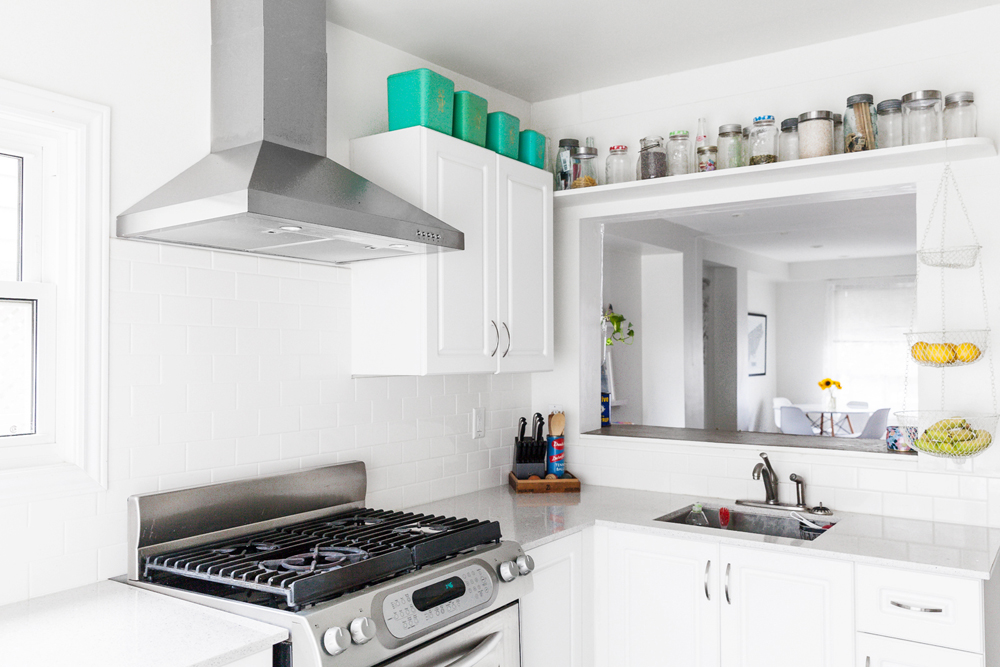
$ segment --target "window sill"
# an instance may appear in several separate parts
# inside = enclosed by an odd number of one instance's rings
[[[73,496],[107,490],[80,467],[66,463],[57,464],[8,470],[0,470],[0,505],[24,502],[46,498]]]

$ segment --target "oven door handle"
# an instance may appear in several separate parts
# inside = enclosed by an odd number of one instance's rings
[[[480,662],[494,650],[503,638],[503,631],[498,631],[488,636],[479,643],[476,647],[466,654],[456,660],[444,663],[440,663],[434,667],[473,667]]]

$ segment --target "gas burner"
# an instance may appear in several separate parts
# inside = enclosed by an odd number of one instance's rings
[[[371,517],[349,517],[346,518],[334,520],[326,524],[332,527],[359,527],[379,525],[385,521],[382,519]]]
[[[393,528],[392,532],[400,534],[408,534],[418,536],[424,536],[437,534],[445,532],[449,530],[447,526],[433,523],[423,523],[419,523]]]
[[[282,559],[266,560],[260,563],[261,567],[269,570],[280,571],[309,572],[329,570],[352,564],[366,559],[370,556],[366,550],[350,547],[339,547],[317,546],[310,552],[299,554]]]
[[[251,541],[245,543],[215,548],[211,552],[228,555],[241,556],[276,550],[279,546],[271,543]]]

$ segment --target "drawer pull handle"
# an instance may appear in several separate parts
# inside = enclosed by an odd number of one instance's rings
[[[706,599],[710,601],[711,599],[709,591],[709,576],[711,565],[710,559],[706,564],[705,575],[704,588]]]
[[[725,596],[727,604],[731,604],[729,588],[730,579],[731,563],[727,563],[726,571],[725,576]]]
[[[910,605],[895,601],[890,601],[890,604],[894,606],[905,610],[926,613],[943,613],[944,610],[940,608],[928,608]]]

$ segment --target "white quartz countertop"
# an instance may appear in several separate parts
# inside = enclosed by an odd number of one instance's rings
[[[987,579],[1000,548],[1000,530],[983,527],[837,512],[833,518],[837,525],[814,541],[799,540],[661,522],[655,519],[698,501],[713,506],[723,505],[735,510],[733,500],[585,485],[579,494],[517,494],[507,486],[492,488],[412,508],[417,512],[499,521],[504,539],[516,540],[527,550],[593,525],[644,531],[656,531],[686,538],[808,554],[863,563]]]
[[[87,667],[206,667],[222,666],[265,650],[288,638],[287,630],[113,581],[103,582],[0,607],[0,664],[21,667],[48,667],[59,664]]]

